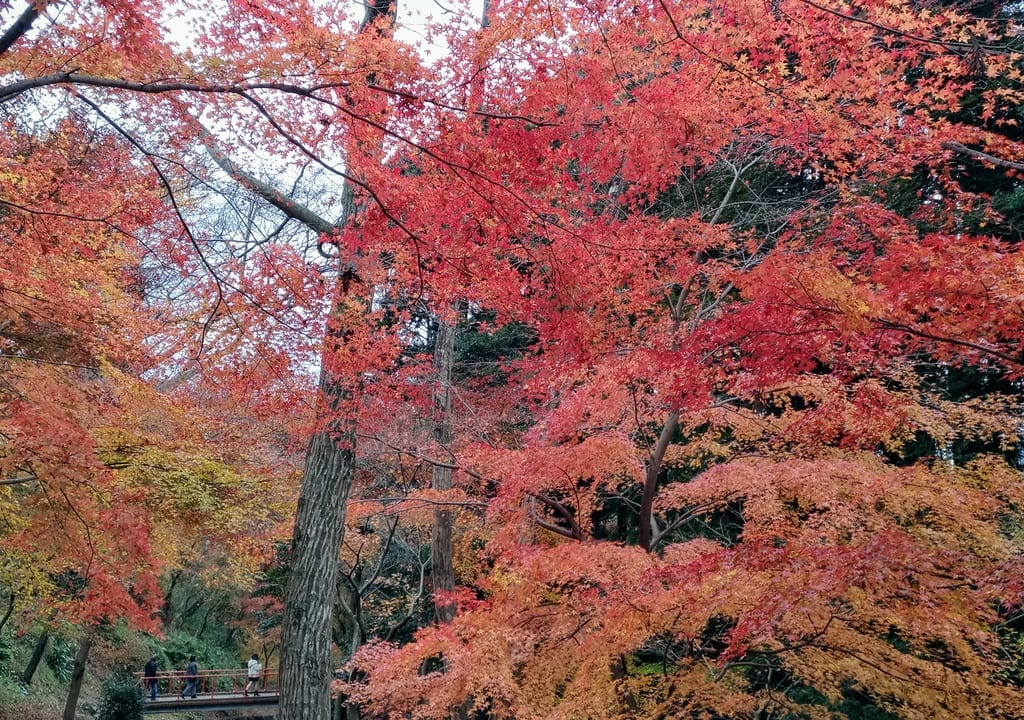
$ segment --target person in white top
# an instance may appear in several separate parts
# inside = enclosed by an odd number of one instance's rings
[[[260,695],[258,689],[262,666],[259,660],[258,655],[254,653],[248,662],[247,671],[247,681],[242,694],[247,697],[251,689],[255,697]]]

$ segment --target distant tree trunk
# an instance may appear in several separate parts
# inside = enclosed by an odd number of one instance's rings
[[[9,592],[7,609],[1,620],[0,618],[0,632],[8,621],[13,612],[15,604],[15,593],[13,589],[10,589]]]
[[[170,621],[172,609],[172,599],[174,590],[181,576],[181,570],[176,570],[171,573],[166,591],[164,595],[160,611],[161,620],[166,624]]]
[[[207,608],[199,629],[196,634],[196,639],[202,639],[203,635],[208,624],[208,620],[213,609],[213,607],[211,606]]]
[[[453,558],[453,512],[437,507],[434,511],[433,528],[431,538],[431,572],[435,597],[435,619],[438,624],[449,624],[455,617],[455,605],[449,600],[437,601],[437,594],[448,594],[454,589],[455,581]],[[435,419],[434,434],[442,452],[449,451],[452,441],[451,402],[451,382],[456,328],[442,319],[438,324],[434,355],[434,363],[437,373],[434,395],[434,407]],[[432,488],[440,492],[452,489],[452,466],[435,464],[432,468]]]
[[[67,700],[63,715],[63,720],[75,720],[76,709],[83,681],[88,656],[93,640],[91,635],[86,635],[81,639],[75,658]]]
[[[30,685],[35,673],[47,647],[49,636],[49,632],[43,632],[37,640],[32,654],[26,667],[21,676],[21,681],[26,685]]]

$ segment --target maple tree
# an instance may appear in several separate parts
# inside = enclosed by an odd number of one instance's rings
[[[134,149],[83,105],[58,108],[17,95],[18,80],[8,74],[25,58],[10,50],[10,32],[2,41],[6,89],[0,227],[0,488],[3,517],[2,585],[8,589],[19,626],[42,628],[36,654],[23,675],[27,684],[53,630],[81,639],[64,717],[73,717],[87,657],[95,636],[116,624],[157,632],[163,595],[157,579],[218,544],[235,549],[229,568],[236,579],[262,552],[261,541],[282,519],[277,507],[289,496],[261,497],[254,480],[267,469],[251,451],[229,471],[229,437],[222,430],[216,458],[203,434],[210,426],[183,395],[153,392],[158,378],[175,364],[175,330],[191,323],[190,310],[201,318],[202,303],[182,302],[171,287],[190,271],[159,178],[133,160]],[[45,36],[29,55],[40,62],[70,48],[44,50]],[[83,18],[69,12],[70,35],[89,31]],[[132,35],[122,27],[113,35],[117,54]],[[125,23],[146,23],[127,6]],[[35,2],[22,18],[29,17],[44,7]],[[167,280],[171,297],[160,298]]]
[[[479,241],[507,231],[502,256],[512,277],[501,292],[496,282],[472,296],[538,327],[544,354],[523,367],[529,390],[538,394],[537,424],[511,449],[479,448],[462,461],[499,487],[490,518],[507,529],[488,550],[493,565],[451,627],[422,632],[417,642],[396,651],[375,647],[356,664],[371,674],[364,697],[383,711],[441,717],[466,700],[498,717],[657,716],[699,712],[826,713],[855,691],[880,711],[908,717],[1019,713],[1020,697],[987,669],[1000,652],[998,604],[1017,602],[1017,587],[1005,574],[1018,552],[999,518],[1015,511],[1019,479],[1002,454],[1017,436],[1017,390],[1001,401],[990,393],[974,401],[939,401],[914,366],[996,365],[1012,382],[1020,368],[1020,317],[1012,288],[1018,249],[996,237],[964,233],[957,214],[967,206],[984,211],[985,198],[962,190],[947,167],[953,136],[995,148],[1015,148],[1008,136],[950,122],[948,113],[975,84],[956,51],[974,20],[877,4],[874,14],[822,9],[816,3],[742,4],[686,10],[656,5],[625,18],[615,8],[582,7],[578,16],[505,6],[495,29],[495,45],[529,61],[537,73],[515,79],[517,109],[534,124],[525,133],[516,122],[492,122],[486,137],[504,182],[523,193],[502,203],[491,193],[458,199],[467,209],[448,213],[448,226],[467,223],[444,247],[464,268],[483,265],[495,245]],[[941,188],[908,218],[888,208],[880,189],[888,179],[932,168]],[[906,444],[919,434],[940,447],[957,438],[984,449],[962,468],[901,460]],[[685,539],[704,518],[717,526],[717,541]],[[611,512],[639,513],[638,524],[599,526]],[[585,544],[571,547],[542,534],[524,543],[530,525]],[[1013,58],[987,56],[1010,79],[1018,75]],[[660,672],[636,666],[659,645]],[[567,55],[546,38],[573,37],[575,52]],[[421,674],[424,661],[442,657],[445,672]],[[656,556],[623,549],[615,543],[636,541]],[[878,461],[918,463],[902,471]],[[466,147],[468,134],[457,135],[449,147]],[[852,489],[877,483],[879,495]]]
[[[141,205],[117,195],[111,174],[122,176],[125,157],[106,139],[70,122],[50,136],[11,138],[5,155],[5,188],[18,194],[4,198],[3,236],[6,248],[2,279],[3,403],[0,455],[6,518],[5,537],[12,575],[4,580],[26,601],[38,595],[54,599],[71,620],[124,616],[149,624],[138,603],[155,589],[155,575],[146,568],[150,555],[142,511],[130,490],[117,483],[111,470],[95,456],[101,430],[119,410],[116,395],[126,375],[115,365],[130,366],[139,357],[135,347],[147,331],[131,316],[138,302],[128,291],[137,262],[124,239],[149,222],[155,197],[140,177]],[[93,182],[64,183],[67,174],[81,171],[93,175]],[[92,216],[75,217],[68,207],[90,208]],[[106,526],[111,532],[97,533],[96,526]]]

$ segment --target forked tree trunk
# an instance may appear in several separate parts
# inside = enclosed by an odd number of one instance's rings
[[[434,409],[435,417],[434,434],[442,452],[449,450],[452,440],[451,403],[451,381],[456,328],[443,320],[439,320],[434,355],[434,362],[437,373],[434,395]],[[450,510],[435,508],[431,540],[431,572],[434,592],[443,595],[450,593],[455,585],[453,558],[453,530],[454,514]],[[448,464],[435,464],[432,468],[432,488],[440,492],[452,489],[452,467]],[[438,624],[449,624],[455,617],[456,606],[448,599],[438,601],[435,594],[435,619]]]
[[[641,499],[639,515],[639,528],[638,545],[651,553],[655,548],[657,536],[654,514],[654,502],[657,495],[658,478],[662,469],[665,454],[678,427],[679,417],[678,411],[669,412],[659,437],[648,459]]]
[[[75,657],[68,695],[63,715],[63,720],[75,720],[76,709],[81,690],[88,657],[93,640],[91,635],[86,635],[81,640]]]
[[[26,685],[30,684],[47,647],[49,636],[49,632],[43,632],[38,638],[28,663],[21,676],[21,681]]]

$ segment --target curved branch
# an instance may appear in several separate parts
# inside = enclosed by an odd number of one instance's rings
[[[573,513],[565,505],[542,493],[529,492],[528,495],[538,500],[553,510],[568,523],[569,527],[565,528],[538,517],[534,518],[535,522],[543,528],[564,536],[581,541],[586,538]]]
[[[942,343],[969,348],[990,356],[1004,360],[1015,365],[1024,365],[1024,355],[1014,355],[973,342],[939,335],[916,329],[908,325],[883,320],[875,321],[880,327],[891,330],[901,331],[914,336]]]
[[[58,85],[76,85],[86,87],[100,87],[149,94],[164,94],[176,92],[185,92],[207,94],[238,94],[259,90],[271,90],[321,101],[325,99],[316,94],[324,90],[351,88],[352,82],[344,81],[319,83],[306,86],[290,83],[269,81],[261,82],[243,82],[232,84],[209,84],[172,80],[143,82],[116,78],[109,78],[71,71],[30,78],[26,78],[0,87],[0,103],[29,90]],[[407,91],[370,82],[364,86],[371,90],[396,97],[408,102],[417,102],[443,109],[495,120],[512,120],[526,122],[539,127],[554,127],[561,123],[515,114],[494,113],[483,110],[472,110],[435,99],[423,97]]]
[[[936,40],[916,35],[861,17],[848,14],[832,8],[826,7],[812,0],[797,0],[806,5],[849,22],[865,25],[886,34],[904,38],[925,44],[937,46],[950,50],[973,50],[976,46],[972,43]],[[988,52],[997,52],[1020,53],[1021,51],[1009,45],[1001,45],[979,44],[977,47]]]

